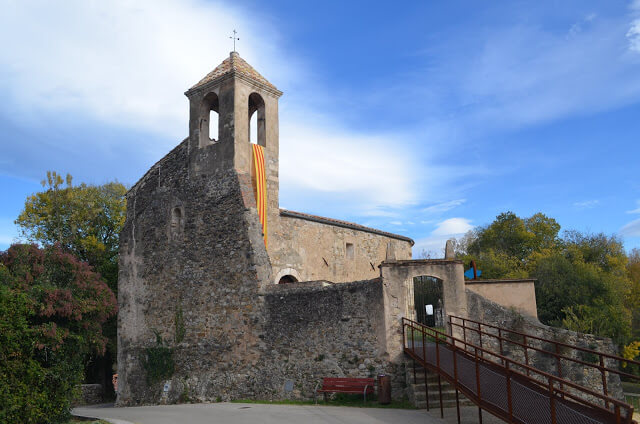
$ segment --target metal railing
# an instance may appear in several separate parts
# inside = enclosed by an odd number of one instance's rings
[[[467,341],[467,330],[478,336],[478,344],[483,348],[483,335],[498,342],[498,351],[502,356],[505,344],[522,348],[526,366],[530,365],[529,351],[539,352],[554,358],[556,375],[563,378],[562,360],[581,365],[584,369],[594,369],[601,374],[602,392],[605,396],[610,395],[607,380],[607,373],[615,374],[640,383],[640,376],[621,371],[622,366],[634,364],[640,366],[640,362],[624,358],[616,355],[604,353],[591,349],[585,348],[554,340],[544,338],[466,318],[449,315],[449,324],[452,332],[454,327],[462,329],[463,341]],[[570,356],[570,351],[581,352],[583,356],[590,356],[597,359],[596,363]],[[531,340],[540,342],[540,347],[530,344]],[[553,350],[544,349],[544,344],[551,346]],[[497,332],[497,334],[485,330],[491,329]],[[607,362],[615,364],[607,367]],[[473,324],[468,327],[467,323]]]
[[[479,407],[480,417],[482,408],[510,423],[535,424],[547,423],[556,424],[586,424],[605,423],[632,424],[633,407],[623,402],[535,368],[467,341],[407,319],[403,317],[402,324],[404,352],[425,369],[434,371],[454,386],[458,400],[458,390]],[[457,401],[458,422],[460,422],[459,405]],[[442,416],[442,397],[440,393],[440,407]],[[589,401],[587,397],[594,398],[597,402]]]

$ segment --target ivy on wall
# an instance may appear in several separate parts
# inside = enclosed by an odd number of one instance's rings
[[[156,337],[156,345],[151,347],[145,348],[145,357],[143,360],[143,366],[146,372],[147,382],[150,385],[169,378],[173,375],[175,366],[173,358],[173,349],[165,346],[161,336],[158,331],[154,330],[153,331]]]

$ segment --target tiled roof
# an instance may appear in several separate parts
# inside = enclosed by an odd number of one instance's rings
[[[228,73],[234,72],[250,78],[272,89],[277,91],[277,88],[256,71],[255,69],[239,56],[238,52],[231,52],[229,57],[227,58],[218,66],[190,89],[192,90],[202,86]]]
[[[280,216],[303,219],[315,222],[347,228],[359,231],[362,231],[410,242],[413,246],[415,241],[408,237],[387,232],[349,222],[335,219],[317,216],[304,213],[280,209]]]

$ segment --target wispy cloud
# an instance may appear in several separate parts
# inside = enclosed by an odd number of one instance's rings
[[[573,206],[579,209],[590,209],[595,207],[599,205],[600,201],[596,199],[597,200],[589,200],[577,202],[573,202]]]
[[[632,52],[640,53],[640,0],[632,0],[630,7],[634,19],[631,21],[629,29],[626,36],[629,41],[629,50],[634,51]]]
[[[628,223],[622,227],[619,231],[619,232],[622,236],[629,237],[640,237],[640,219],[636,219]]]
[[[446,212],[452,209],[465,203],[467,199],[458,199],[431,205],[422,209],[422,212],[429,214],[440,213]]]
[[[629,34],[629,16],[614,18],[587,15],[579,24],[579,31],[574,28],[571,36],[566,36],[571,29],[561,32],[538,23],[521,22],[510,26],[496,26],[476,33],[474,41],[453,39],[429,53],[438,56],[439,66],[431,66],[423,71],[424,84],[419,84],[413,79],[407,89],[409,99],[412,87],[417,87],[433,98],[430,103],[437,105],[430,116],[436,116],[444,133],[449,122],[449,137],[463,140],[470,139],[479,131],[485,133],[501,129],[521,128],[573,116],[581,116],[626,105],[640,100],[640,62],[635,54],[629,54],[627,47],[631,38],[635,39],[635,29]]]
[[[636,204],[637,208],[632,210],[627,211],[626,213],[631,214],[636,214],[640,213],[640,200],[636,200]]]
[[[452,238],[459,237],[466,233],[474,228],[470,219],[457,217],[447,219],[438,223],[438,224],[428,237],[417,240],[413,250],[417,256],[425,255],[435,257],[442,254],[446,241]]]
[[[86,114],[112,124],[182,137],[187,131],[188,104],[182,93],[229,53],[231,45],[225,42],[233,28],[240,30],[252,42],[241,45],[242,53],[268,75],[273,72],[286,78],[292,74],[278,51],[273,32],[237,9],[217,3],[206,3],[198,0],[156,2],[149,0],[141,0],[134,3],[123,0],[104,2],[71,1],[58,3],[37,1],[4,3],[0,19],[0,38],[11,41],[19,33],[20,43],[3,43],[0,50],[1,88],[21,110],[22,115],[36,116],[43,111],[64,111],[79,116]]]
[[[465,218],[450,218],[441,222],[440,222],[436,228],[432,233],[432,235],[437,236],[456,235],[463,234],[472,229],[474,225],[471,225],[470,220]]]

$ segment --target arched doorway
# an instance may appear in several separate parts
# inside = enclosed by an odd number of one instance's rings
[[[418,276],[413,278],[414,291],[413,289],[416,321],[431,327],[445,328],[445,321],[443,289],[443,280],[432,276]]]
[[[285,284],[298,282],[298,281],[294,276],[290,275],[284,275],[279,279],[278,284]]]

